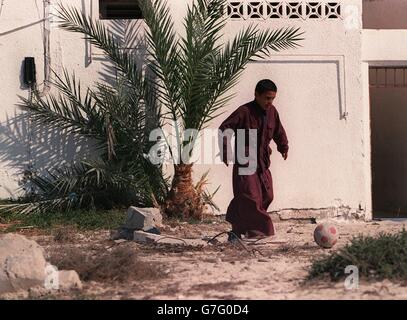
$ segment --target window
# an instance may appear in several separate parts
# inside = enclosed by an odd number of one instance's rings
[[[142,13],[137,0],[99,0],[99,4],[100,18],[103,19],[143,19]]]

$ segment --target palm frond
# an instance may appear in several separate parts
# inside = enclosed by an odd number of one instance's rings
[[[207,101],[205,98],[206,94],[202,90],[206,86],[201,84],[211,80],[208,67],[208,62],[212,60],[214,55],[220,54],[221,45],[217,43],[222,35],[221,31],[224,27],[226,23],[226,19],[224,13],[225,0],[198,0],[188,9],[184,24],[186,32],[186,36],[182,39],[181,46],[181,57],[183,64],[183,94],[184,108],[180,107],[182,112],[186,128],[198,128],[202,112],[206,105]]]
[[[299,28],[282,28],[274,30],[270,30],[260,31],[256,26],[251,25],[238,33],[235,38],[226,44],[221,54],[214,56],[211,62],[211,67],[210,80],[202,83],[208,83],[206,90],[208,97],[206,107],[202,112],[202,118],[198,128],[201,129],[205,123],[218,116],[218,112],[232,96],[230,95],[225,97],[225,93],[235,86],[238,80],[248,63],[257,59],[264,59],[270,52],[270,50],[278,52],[285,49],[295,48],[299,46],[298,42],[302,40],[302,33]],[[222,96],[224,98],[219,100]]]
[[[50,128],[56,128],[64,130],[68,133],[80,134],[94,137],[98,137],[103,131],[103,125],[100,119],[101,113],[92,96],[92,91],[88,89],[83,100],[81,96],[80,82],[77,82],[74,75],[71,78],[65,70],[63,79],[56,74],[56,80],[53,84],[58,88],[60,92],[58,96],[50,95],[45,98],[41,98],[35,91],[32,99],[28,99],[21,97],[20,107],[29,111],[31,119],[37,123],[45,124]]]
[[[143,77],[141,68],[139,68],[132,54],[122,50],[119,43],[114,39],[113,35],[101,21],[94,21],[74,7],[66,8],[60,4],[57,16],[61,19],[60,25],[63,29],[85,35],[86,39],[90,40],[92,44],[104,51],[111,61],[113,61],[117,67],[119,71],[123,73],[134,88],[134,89],[139,90],[138,94],[140,97],[143,95],[142,90]]]
[[[10,204],[0,206],[0,211],[13,213],[28,214],[54,210],[67,211],[79,208],[83,209],[98,208],[111,208],[117,205],[144,205],[152,206],[155,200],[162,201],[166,194],[168,186],[168,181],[153,178],[152,173],[160,175],[157,168],[150,167],[151,172],[146,172],[142,165],[131,166],[126,168],[120,163],[115,165],[98,160],[85,161],[57,168],[41,176],[34,176],[27,181],[31,188],[36,190],[35,194],[29,202]],[[156,192],[159,188],[162,192]]]
[[[40,176],[33,175],[27,180],[32,186],[26,190],[35,190],[27,204],[10,204],[5,210],[29,213],[50,210],[70,210],[74,208],[105,208],[117,205],[140,204],[146,206],[157,205],[164,202],[169,192],[169,178],[162,173],[162,166],[153,164],[145,157],[154,142],[148,141],[151,129],[160,128],[169,120],[173,121],[178,150],[170,150],[172,156],[179,157],[188,151],[186,147],[192,140],[183,141],[186,129],[202,129],[221,113],[222,109],[233,95],[230,91],[236,83],[249,62],[266,58],[270,53],[297,47],[302,35],[298,28],[285,28],[261,31],[258,27],[252,25],[244,29],[224,45],[221,39],[226,22],[225,11],[226,0],[194,0],[188,8],[184,21],[185,32],[183,36],[177,35],[167,2],[163,0],[139,0],[147,28],[146,35],[149,56],[143,68],[132,53],[122,49],[110,30],[100,21],[94,21],[78,10],[60,5],[58,15],[63,29],[81,34],[94,45],[104,51],[116,68],[118,76],[114,84],[97,84],[94,88],[83,91],[80,82],[66,71],[61,75],[55,73],[53,83],[59,94],[41,98],[35,93],[33,99],[22,99],[22,106],[29,111],[29,116],[34,123],[45,125],[49,128],[61,130],[79,137],[91,136],[98,141],[99,153],[91,160],[83,159],[72,164],[59,166]],[[204,201],[214,207],[213,196],[204,189],[207,179],[206,174],[195,187]]]
[[[179,111],[179,106],[183,103],[180,98],[182,90],[181,81],[182,66],[180,61],[179,44],[174,28],[174,24],[171,18],[170,12],[166,1],[160,1],[142,0],[138,3],[143,12],[144,20],[148,28],[146,36],[149,47],[148,49],[151,56],[150,67],[157,77],[156,88],[159,98],[167,107],[172,120],[177,119],[182,115]]]

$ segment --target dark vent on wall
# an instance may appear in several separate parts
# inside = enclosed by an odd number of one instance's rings
[[[143,19],[142,11],[138,5],[138,0],[99,0],[99,4],[100,16],[101,19]]]

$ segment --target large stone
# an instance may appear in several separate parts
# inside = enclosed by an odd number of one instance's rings
[[[17,234],[5,234],[0,236],[0,294],[10,293],[25,290],[41,289],[46,290],[64,290],[76,288],[81,290],[82,284],[76,271],[59,271],[53,266],[46,262],[44,249],[35,242]]]
[[[133,235],[134,237],[134,241],[142,243],[153,243],[157,241],[157,240],[161,238],[160,236],[155,234],[149,233],[142,231],[135,231]]]
[[[80,279],[79,276],[76,271],[72,270],[68,271],[64,270],[58,272],[59,278],[59,289],[62,290],[78,289],[81,290],[82,288],[82,284]]]
[[[162,227],[162,216],[159,209],[155,208],[139,208],[134,206],[130,206],[127,211],[127,216],[125,224],[124,223],[123,228],[137,230],[142,230],[146,231],[151,229],[155,227]]]
[[[38,285],[43,285],[46,276],[45,272],[45,268],[47,264],[44,255],[44,250],[36,242],[29,240],[22,236],[14,234],[5,234],[0,236],[0,293],[4,293],[14,291],[25,290]]]
[[[183,246],[204,247],[208,245],[207,242],[201,239],[186,239],[169,236],[163,235],[158,235],[142,231],[134,231],[134,241],[142,243],[151,243],[171,245],[177,246],[181,245]]]

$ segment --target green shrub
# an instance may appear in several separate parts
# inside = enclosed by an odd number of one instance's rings
[[[407,280],[407,232],[405,229],[397,234],[381,233],[377,237],[363,236],[354,237],[349,244],[328,256],[316,259],[313,263],[309,272],[308,279],[317,278],[328,274],[333,281],[337,281],[347,276],[344,269],[349,265],[354,265],[358,267],[360,276],[372,279],[388,279]]]

